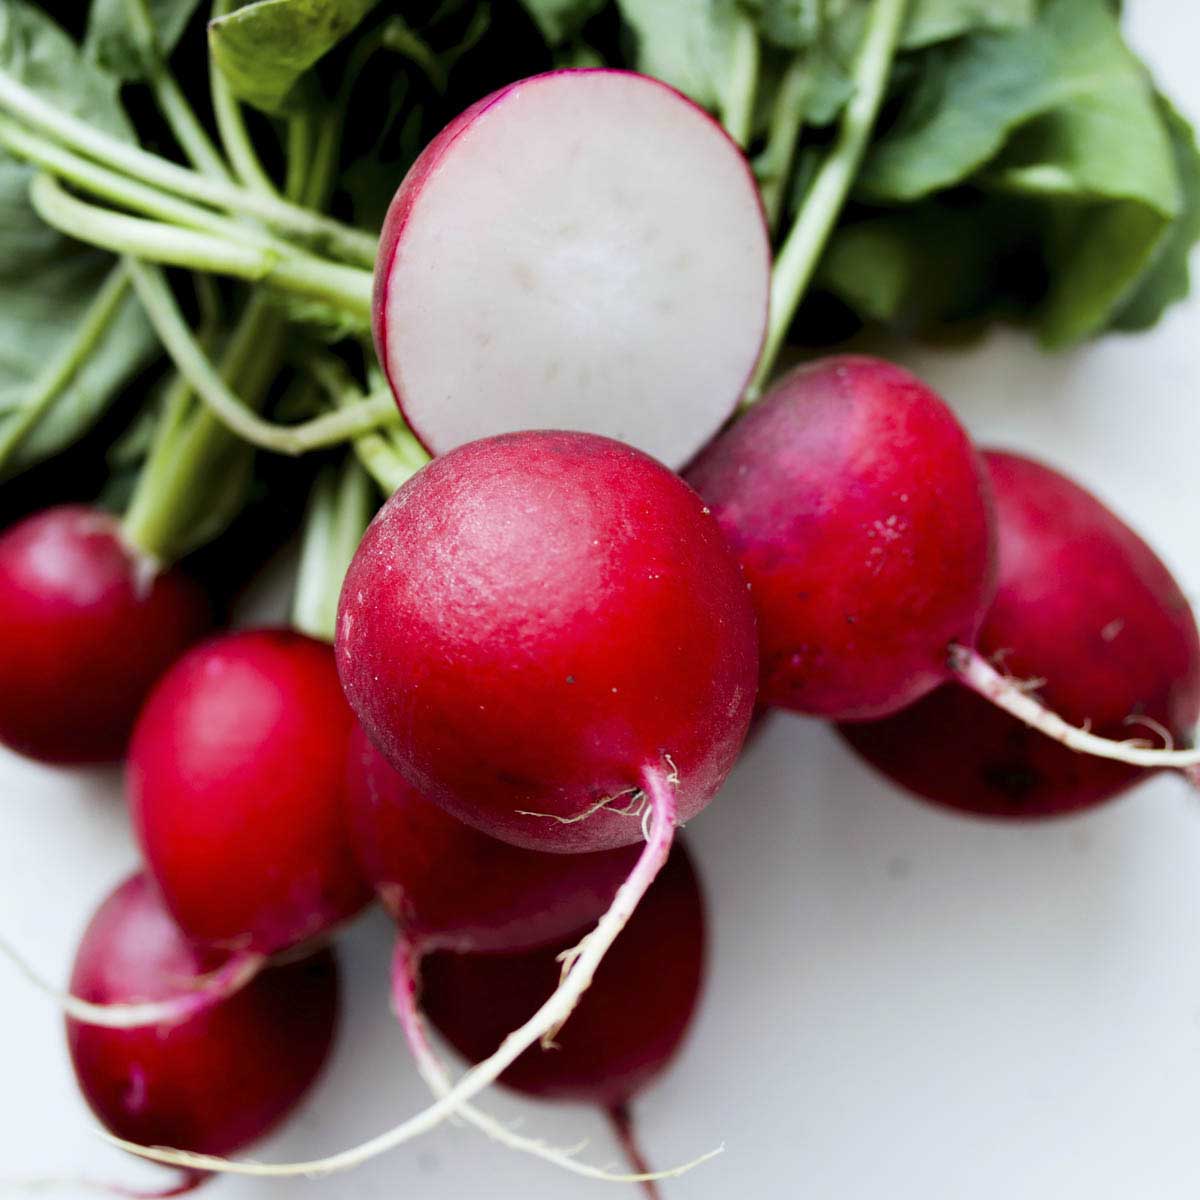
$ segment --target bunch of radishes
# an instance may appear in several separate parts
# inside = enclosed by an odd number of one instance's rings
[[[0,739],[19,752],[62,764],[126,756],[129,805],[145,868],[107,898],[85,933],[64,1007],[79,1084],[119,1144],[189,1173],[310,1174],[352,1166],[457,1114],[496,1137],[586,1174],[653,1181],[635,1149],[633,1175],[614,1176],[516,1134],[470,1103],[490,1082],[603,1104],[631,1146],[627,1102],[678,1048],[700,988],[705,939],[699,883],[674,834],[713,799],[738,757],[757,702],[830,719],[867,759],[919,793],[968,810],[1031,817],[1094,804],[1132,785],[1145,769],[1200,763],[1189,747],[1200,712],[1200,636],[1181,592],[1147,546],[1084,490],[1046,467],[1001,452],[979,453],[944,402],[910,374],[877,359],[838,356],[795,368],[754,399],[748,381],[766,379],[804,283],[774,275],[758,191],[740,150],[704,112],[661,83],[628,72],[571,69],[516,82],[470,107],[427,147],[396,193],[376,259],[372,315],[377,355],[408,427],[433,458],[388,498],[360,540],[315,505],[303,575],[341,598],[303,633],[271,628],[201,636],[206,606],[193,584],[146,553],[125,524],[78,507],[41,512],[0,536]],[[227,1161],[288,1111],[316,1075],[334,1034],[337,974],[326,941],[376,895],[397,923],[392,1002],[435,1103],[387,1133],[337,1155],[284,1165]],[[426,1037],[421,1010],[475,1066],[452,1081]],[[229,380],[205,377],[177,336],[207,402],[226,403]],[[851,120],[869,122],[881,98],[867,81]]]

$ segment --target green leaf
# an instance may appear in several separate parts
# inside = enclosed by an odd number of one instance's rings
[[[136,81],[144,78],[146,73],[145,55],[132,28],[128,13],[129,0],[92,0],[83,46],[85,57],[110,73],[125,81]],[[165,59],[172,53],[201,0],[144,0],[154,29],[158,50]]]
[[[605,6],[606,0],[521,0],[521,4],[528,12],[538,26],[545,40],[554,48],[569,41],[577,35],[588,20]]]
[[[925,52],[918,80],[894,128],[877,141],[864,164],[857,186],[858,194],[873,201],[898,202],[913,200],[963,181],[993,159],[1017,130],[1045,114],[1064,114],[1043,130],[1048,152],[1058,149],[1072,156],[1071,170],[1081,170],[1084,156],[1116,157],[1122,170],[1136,160],[1148,177],[1139,192],[1171,207],[1175,201],[1170,155],[1143,67],[1122,41],[1117,25],[1103,0],[1047,0],[1035,24],[1007,33],[979,33]],[[1088,173],[1104,171],[1102,162],[1088,163]]]
[[[822,0],[747,0],[744,6],[756,14],[762,38],[775,45],[792,51],[806,48],[816,41],[822,26]]]
[[[49,364],[61,356],[78,333],[79,325],[114,263],[113,257],[64,237],[42,224],[27,201],[32,170],[0,152],[0,440],[32,398],[34,387]],[[121,137],[132,133],[117,99],[117,81],[83,59],[76,44],[40,10],[22,0],[7,0],[0,8],[0,66],[50,101]],[[126,295],[106,335],[3,465],[9,475],[61,450],[89,429],[117,391],[154,352],[156,341],[136,299]]]
[[[952,204],[936,200],[843,225],[834,235],[822,260],[817,285],[836,294],[863,318],[912,335],[998,309],[1019,308],[1017,298],[1008,296],[1003,272],[1014,260],[1019,262],[1029,238],[1028,216],[1008,201],[971,195]]]
[[[1192,128],[1163,95],[1158,101],[1171,141],[1182,194],[1181,209],[1164,238],[1154,263],[1139,282],[1137,289],[1114,316],[1111,326],[1124,330],[1140,330],[1154,325],[1169,305],[1186,297],[1190,289],[1189,253],[1200,237],[1200,154]]]
[[[623,17],[636,37],[636,70],[667,82],[705,108],[716,109],[722,104],[731,68],[731,52],[738,14],[734,0],[616,0]]]
[[[1037,0],[914,0],[901,43],[902,49],[915,49],[960,37],[965,34],[988,30],[998,31],[1024,27],[1034,22],[1037,10]]]
[[[355,28],[379,0],[258,0],[209,23],[209,51],[237,97],[270,114],[286,113],[295,100],[297,90],[306,72]]]

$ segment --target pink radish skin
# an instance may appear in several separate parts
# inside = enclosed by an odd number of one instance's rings
[[[354,720],[340,690],[330,646],[292,631],[267,629],[223,634],[193,649],[166,674],[147,701],[130,746],[127,789],[134,828],[149,871],[175,920],[193,942],[265,956],[312,939],[355,915],[371,898],[351,851],[345,813],[347,755]]]
[[[264,1135],[294,1108],[320,1072],[334,1037],[338,1003],[337,972],[332,954],[326,952],[262,972],[238,994],[181,1023],[138,1030],[111,1030],[67,1020],[68,1048],[84,1098],[105,1128],[118,1137],[184,1146],[201,1152],[228,1153],[243,1148]],[[118,887],[97,910],[79,946],[72,977],[72,991],[92,1002],[105,1005],[174,999],[187,981],[219,964],[220,958],[197,950],[178,932],[145,874],[135,874]],[[184,1187],[201,1179],[193,1174]]]
[[[53,764],[112,763],[123,756],[137,712],[154,681],[208,626],[211,613],[202,591],[176,569],[156,572],[121,541],[119,520],[105,512],[80,505],[64,505],[29,516],[0,535],[0,734],[0,742],[26,757]]]
[[[1200,714],[1200,640],[1189,604],[1168,571],[1143,540],[1086,490],[1050,468],[1013,454],[994,451],[984,454],[996,495],[999,536],[999,590],[979,637],[979,651],[1017,679],[1042,679],[1036,695],[1067,719],[1115,740],[1144,736],[1159,744],[1158,729],[1167,731],[1175,746],[1190,746]],[[1078,754],[1046,738],[958,684],[947,684],[918,704],[884,721],[841,726],[842,735],[867,760],[906,789],[949,808],[996,817],[1026,818],[1051,816],[1093,806],[1124,792],[1144,777],[1146,769]],[[1148,718],[1152,724],[1130,723],[1130,717]]]
[[[345,580],[339,613],[337,657],[345,693],[374,743],[419,792],[486,834],[531,849],[569,853],[609,849],[641,840],[642,823],[629,812],[646,771],[675,776],[679,820],[690,820],[708,803],[735,761],[752,715],[756,673],[754,619],[745,585],[715,523],[695,494],[667,470],[636,450],[594,435],[542,431],[475,441],[432,462],[391,498],[368,529]]]
[[[668,862],[614,946],[567,1027],[556,1036],[554,1049],[529,1048],[501,1077],[502,1084],[539,1098],[597,1104],[610,1114],[618,1137],[639,1174],[647,1170],[635,1138],[628,1106],[673,1060],[691,1023],[703,981],[706,937],[703,901],[695,872],[681,844],[676,845]],[[431,1023],[470,1061],[480,1061],[554,986],[561,968],[557,956],[577,942],[581,930],[558,945],[507,955],[437,953],[427,958],[421,996]],[[402,1009],[411,1003],[400,995],[396,1006]],[[645,1184],[649,1196],[658,1194],[652,1183]]]
[[[442,948],[481,953],[514,952],[548,944],[594,920],[606,909],[638,858],[637,846],[576,856],[551,855],[514,847],[473,830],[420,795],[376,750],[360,729],[351,740],[348,807],[352,843],[364,873],[415,955]]]
[[[676,468],[686,462],[732,413],[754,369],[765,334],[770,272],[769,239],[757,188],[744,155],[709,115],[662,82],[621,70],[559,70],[515,82],[477,102],[452,121],[425,149],[399,188],[385,220],[375,274],[373,325],[377,354],[410,427],[435,455],[484,435],[548,426],[604,433],[635,445]]]
[[[701,454],[685,475],[711,507],[741,561],[758,612],[762,703],[835,719],[877,718],[906,707],[950,677],[946,651],[952,642],[972,645],[994,591],[994,535],[988,482],[982,461],[954,416],[935,393],[906,371],[882,360],[844,355],[795,369]]]

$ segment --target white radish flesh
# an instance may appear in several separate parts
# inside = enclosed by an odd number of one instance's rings
[[[686,463],[732,414],[757,360],[766,324],[770,266],[769,242],[756,186],[742,153],[707,114],[672,89],[645,76],[614,70],[565,70],[521,80],[478,102],[443,130],[411,168],[388,213],[376,269],[375,335],[378,354],[406,419],[431,453],[439,454],[482,436],[525,429],[554,428],[601,433],[635,445],[676,469]]]

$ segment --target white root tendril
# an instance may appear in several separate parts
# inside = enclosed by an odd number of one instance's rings
[[[960,645],[952,645],[948,658],[949,667],[962,684],[1025,724],[1076,752],[1142,767],[1185,768],[1200,765],[1200,749],[1182,750],[1174,749],[1169,735],[1158,723],[1143,717],[1126,718],[1128,724],[1140,723],[1152,729],[1168,742],[1165,748],[1154,747],[1144,739],[1118,741],[1098,736],[1085,729],[1074,726],[1048,709],[1017,681],[999,671],[976,651]]]
[[[266,960],[262,955],[246,952],[234,954],[217,970],[195,978],[193,987],[167,1000],[110,1004],[90,1002],[58,989],[37,973],[7,941],[0,939],[0,952],[35,987],[56,1003],[67,1016],[84,1024],[116,1029],[131,1029],[157,1025],[179,1024],[231,996],[257,976]]]
[[[639,788],[631,788],[603,798],[577,814],[565,817],[560,815],[526,810],[514,810],[519,815],[548,819],[564,825],[570,825],[582,822],[602,810],[608,810],[612,815],[621,816],[639,815],[646,803],[644,792]],[[616,801],[629,796],[630,802],[623,808],[614,807]]]
[[[572,1147],[555,1147],[540,1139],[523,1136],[491,1115],[469,1104],[461,1104],[456,1114],[495,1141],[513,1150],[531,1155],[578,1175],[606,1182],[625,1183],[651,1182],[681,1175],[720,1153],[718,1148],[688,1163],[663,1171],[633,1173],[613,1171],[578,1161],[576,1156],[590,1144],[586,1138]],[[392,983],[393,1008],[422,1078],[435,1096],[441,1098],[448,1094],[452,1085],[447,1073],[427,1037],[424,1020],[416,1003],[419,959],[412,946],[402,938],[398,941],[393,960]]]
[[[590,984],[599,965],[667,859],[673,840],[677,814],[676,794],[658,764],[642,767],[640,782],[652,805],[651,835],[630,874],[620,886],[609,908],[600,918],[566,979],[524,1024],[509,1034],[491,1056],[472,1067],[434,1104],[395,1127],[355,1147],[319,1159],[284,1163],[259,1163],[160,1147],[149,1147],[118,1138],[101,1129],[95,1130],[103,1140],[149,1160],[214,1172],[273,1177],[323,1176],[359,1165],[436,1127],[491,1083],[525,1051],[549,1031],[563,1025]]]

